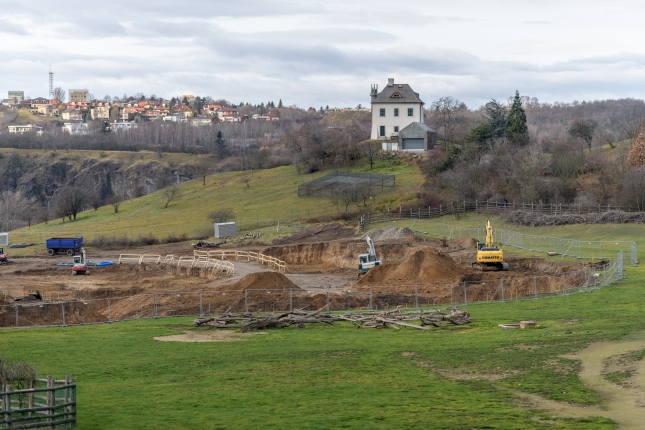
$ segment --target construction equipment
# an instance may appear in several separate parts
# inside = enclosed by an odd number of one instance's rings
[[[84,275],[89,274],[88,265],[86,259],[86,254],[84,248],[81,248],[81,255],[77,255],[72,258],[74,263],[72,269],[72,275]]]
[[[369,235],[366,235],[367,248],[368,254],[360,254],[358,260],[358,278],[359,278],[366,273],[373,267],[381,265],[382,263],[381,259],[377,259],[374,245]]]
[[[76,238],[51,238],[46,240],[46,247],[49,255],[52,256],[59,253],[64,253],[70,256],[74,255],[80,252],[82,248],[83,244],[83,237]]]
[[[486,225],[486,242],[477,242],[477,262],[472,262],[472,268],[484,271],[490,270],[505,271],[509,270],[508,264],[504,261],[502,248],[494,245],[493,230],[489,219]]]
[[[9,263],[7,256],[4,252],[3,248],[1,246],[0,248],[0,264],[4,264]]]

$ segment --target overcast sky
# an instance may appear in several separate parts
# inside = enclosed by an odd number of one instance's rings
[[[255,103],[283,100],[284,104],[304,107],[369,105],[370,83],[383,87],[391,76],[398,83],[409,83],[427,104],[448,94],[476,108],[491,98],[506,100],[517,88],[521,94],[539,98],[543,102],[645,97],[645,28],[642,23],[645,12],[645,2],[633,0],[542,0],[360,1],[186,0],[124,1],[116,0],[96,2],[0,0],[0,97],[5,98],[7,90],[23,90],[32,97],[47,96],[49,63],[54,73],[54,85],[68,88],[88,88],[96,98],[141,92],[169,98],[176,95],[190,94]]]

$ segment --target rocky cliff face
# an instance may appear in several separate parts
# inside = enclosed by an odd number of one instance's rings
[[[25,197],[43,204],[56,193],[59,188],[66,185],[83,187],[89,193],[98,193],[102,199],[107,199],[117,193],[127,198],[131,198],[150,193],[156,190],[159,181],[164,180],[168,183],[177,183],[197,178],[197,164],[203,161],[198,157],[193,157],[194,161],[179,164],[170,160],[149,160],[129,158],[119,159],[92,157],[70,157],[63,155],[49,155],[31,156],[24,152],[5,155],[0,158],[0,193],[4,191],[19,192]]]

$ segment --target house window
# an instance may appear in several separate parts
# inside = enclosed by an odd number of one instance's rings
[[[385,135],[385,126],[380,126],[380,136],[384,137]]]
[[[408,116],[413,116],[413,108],[408,108]]]
[[[397,117],[399,116],[399,110],[398,108],[394,108],[394,116]]]
[[[394,126],[394,132],[399,132],[399,126]]]
[[[381,117],[385,117],[385,108],[380,108],[380,115]]]

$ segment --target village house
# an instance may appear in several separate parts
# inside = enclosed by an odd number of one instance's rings
[[[85,134],[89,131],[88,130],[87,124],[86,124],[82,122],[65,122],[63,126],[63,131],[64,131],[70,134]]]
[[[109,119],[110,111],[110,107],[109,103],[105,102],[96,102],[91,109],[90,114],[92,120],[103,119]]]
[[[11,134],[22,134],[27,133],[36,132],[37,135],[41,135],[43,132],[43,127],[36,126],[31,124],[26,125],[8,125],[8,132]]]
[[[63,112],[62,111],[62,116],[63,120],[70,121],[79,121],[83,119],[83,114],[80,112],[74,109],[69,109]]]
[[[373,85],[371,89],[372,123],[371,139],[386,140],[398,139],[399,131],[414,122],[423,123],[423,109],[424,103],[408,84],[395,84],[393,78],[389,78],[387,86],[379,93],[377,85]],[[412,140],[402,142],[402,150],[419,149],[423,149],[423,143],[416,140]]]

